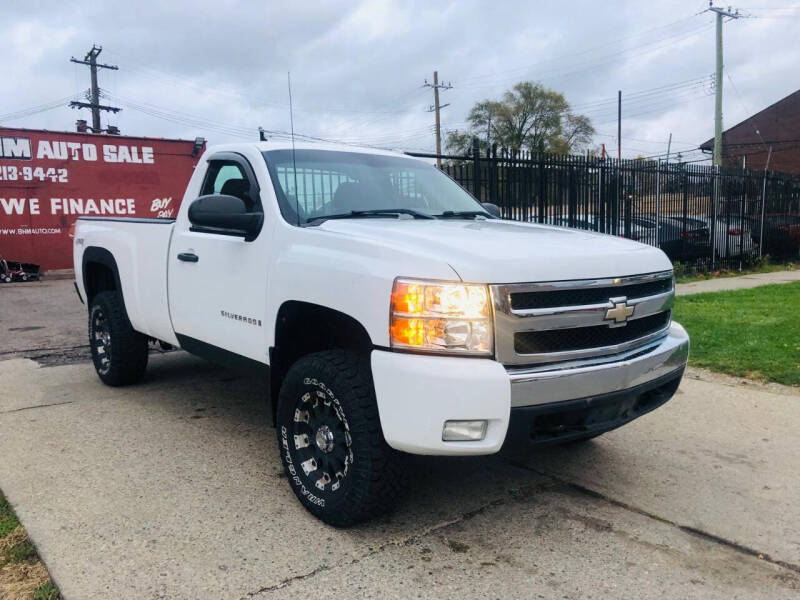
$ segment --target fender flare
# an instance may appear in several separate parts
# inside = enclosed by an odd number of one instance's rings
[[[97,263],[109,268],[113,275],[116,289],[118,290],[122,298],[123,306],[125,305],[124,295],[121,283],[118,266],[115,259],[110,251],[104,248],[95,246],[90,246],[85,249],[82,258],[82,274],[84,291],[86,295],[87,307],[91,305],[91,300],[89,296],[89,285],[87,267],[88,263]]]

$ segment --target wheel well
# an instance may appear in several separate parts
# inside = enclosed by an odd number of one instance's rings
[[[117,289],[116,279],[113,270],[107,265],[97,262],[87,262],[84,268],[84,275],[85,289],[87,297],[87,306],[91,306],[91,302],[96,294],[103,291],[113,291]]]
[[[283,304],[279,310],[276,318],[275,345],[270,350],[271,402],[274,419],[277,406],[278,395],[282,381],[292,364],[304,355],[325,350],[341,348],[367,353],[372,350],[372,343],[368,333],[362,324],[351,316],[333,309],[307,302],[290,301]]]

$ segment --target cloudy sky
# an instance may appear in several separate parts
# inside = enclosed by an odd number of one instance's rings
[[[303,135],[383,147],[428,151],[434,148],[432,91],[422,85],[435,69],[453,88],[442,92],[444,130],[463,128],[467,112],[475,101],[497,97],[519,80],[535,80],[565,94],[575,111],[590,115],[598,134],[595,141],[616,149],[616,93],[623,90],[623,157],[663,154],[670,131],[673,135],[672,151],[683,151],[685,160],[703,158],[694,148],[713,135],[714,21],[703,0],[621,1],[435,1],[296,2],[215,0],[43,2],[3,0],[0,9],[3,34],[3,59],[0,66],[0,125],[58,130],[73,130],[75,118],[90,118],[88,112],[67,109],[68,100],[82,96],[89,84],[88,68],[69,62],[70,57],[82,58],[94,42],[104,47],[99,61],[118,65],[120,70],[99,72],[105,103],[123,107],[121,114],[103,116],[104,122],[118,125],[124,134],[192,139],[204,135],[211,143],[256,138],[258,129],[289,131],[287,72],[292,74],[295,131]],[[727,127],[800,88],[800,3],[777,0],[744,0],[743,18],[725,24],[724,119]]]

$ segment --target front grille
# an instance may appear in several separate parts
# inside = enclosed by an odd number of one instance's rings
[[[506,366],[530,366],[556,362],[560,363],[608,356],[637,349],[653,341],[670,326],[670,313],[674,299],[673,273],[669,270],[655,273],[598,279],[502,284],[495,284],[490,287],[494,308],[495,334],[495,357]]]
[[[672,290],[672,277],[653,281],[607,287],[586,287],[574,289],[569,289],[519,292],[510,294],[510,302],[512,310],[522,310],[587,305],[604,303],[608,302],[609,298],[625,296],[629,298],[639,298],[666,293]]]
[[[514,339],[515,351],[519,354],[533,354],[572,351],[618,345],[651,335],[667,327],[670,321],[670,310],[630,321],[624,326],[611,328],[607,325],[540,331],[531,331],[516,333]]]

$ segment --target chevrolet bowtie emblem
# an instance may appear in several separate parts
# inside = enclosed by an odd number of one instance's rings
[[[636,307],[627,305],[627,299],[623,297],[624,298],[612,298],[610,301],[614,307],[608,309],[605,316],[605,320],[613,321],[613,324],[622,324],[626,323],[628,318],[632,316]]]

